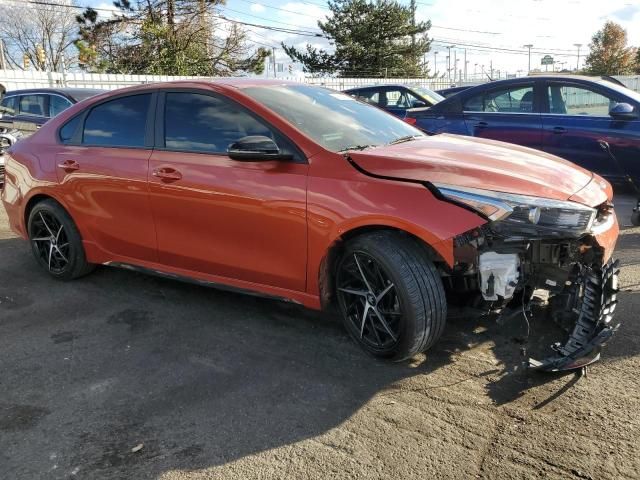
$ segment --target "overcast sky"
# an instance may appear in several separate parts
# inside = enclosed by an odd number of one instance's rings
[[[435,40],[427,59],[433,72],[434,51],[439,51],[437,69],[440,73],[446,69],[447,45],[458,45],[453,50],[459,60],[458,67],[463,70],[464,49],[466,48],[469,74],[483,65],[487,71],[492,60],[494,70],[513,72],[527,69],[528,57],[522,45],[533,44],[532,68],[540,67],[540,59],[545,54],[551,54],[557,62],[567,62],[566,66],[575,67],[577,59],[575,43],[582,43],[581,64],[592,36],[608,19],[617,22],[627,29],[630,44],[640,46],[640,0],[418,0],[417,16],[421,20],[431,20],[433,25],[429,35]],[[226,6],[221,8],[221,13],[231,19],[268,26],[318,32],[317,22],[329,13],[323,0],[282,0],[227,0]],[[280,41],[302,47],[307,43],[328,47],[326,40],[251,27],[251,38],[257,46],[276,46],[278,61],[287,59],[280,47]],[[93,0],[93,5],[108,6],[109,2]],[[518,52],[508,52],[502,50],[518,50]]]

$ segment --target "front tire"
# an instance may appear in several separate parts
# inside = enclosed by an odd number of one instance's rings
[[[382,231],[358,237],[348,243],[337,267],[336,276],[336,295],[346,328],[352,337],[367,351],[375,356],[396,361],[406,360],[431,347],[443,333],[447,312],[445,293],[440,277],[424,246],[415,239],[399,232]]]
[[[47,199],[36,204],[31,210],[28,220],[28,231],[33,254],[39,265],[55,278],[63,280],[71,280],[85,275],[91,272],[96,266],[87,263],[81,237],[72,219],[62,206],[53,200]]]

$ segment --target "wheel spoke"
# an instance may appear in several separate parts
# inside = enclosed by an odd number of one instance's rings
[[[352,295],[356,295],[358,296],[365,297],[369,294],[368,293],[367,291],[351,289],[352,288],[338,288],[338,290]]]
[[[384,344],[383,340],[381,338],[377,328],[375,326],[372,320],[371,322],[371,326],[375,337],[379,346],[383,346]]]
[[[63,230],[63,226],[61,224],[60,227],[55,237],[56,243],[58,242],[59,238],[60,235]]]
[[[367,279],[361,266],[356,253],[354,251],[354,259],[361,276],[367,288],[369,293],[373,294],[374,293]]]
[[[51,237],[37,237],[30,240],[35,241],[50,241],[51,239]]]
[[[390,283],[376,298],[376,303],[379,303],[384,296],[395,287],[393,283]]]
[[[54,246],[55,250],[58,254],[63,259],[65,263],[68,263],[68,261],[66,257],[57,246]]]
[[[371,305],[367,302],[366,302],[362,319],[361,324],[360,333],[360,337],[362,338],[364,333],[364,329],[368,315],[370,308],[371,310]]]
[[[42,212],[39,212],[39,214],[40,218],[43,223],[44,226],[49,233],[52,238],[55,238],[55,235],[51,229],[46,222],[43,215],[42,216]]]
[[[387,322],[382,314],[374,307],[372,309],[375,314],[378,318],[383,327],[389,335],[393,340],[394,342],[398,340],[390,328]]]
[[[51,269],[51,265],[52,255],[54,247],[52,243],[49,244],[48,261],[48,267],[50,271]]]

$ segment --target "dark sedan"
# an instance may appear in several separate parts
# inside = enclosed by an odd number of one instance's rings
[[[0,103],[0,121],[4,123],[9,122],[17,122],[37,128],[53,117],[65,110],[75,103],[103,92],[105,90],[93,89],[69,88],[39,88],[35,89],[8,91]]]
[[[529,77],[499,81],[473,87],[459,93],[427,109],[415,109],[407,112],[407,121],[430,133],[451,133],[505,141],[541,150],[567,159],[616,183],[633,183],[640,187],[640,94],[628,89],[605,78],[558,75]]]
[[[442,101],[444,97],[426,88],[419,85],[377,85],[350,89],[343,92],[381,108],[401,118],[405,116],[407,110],[411,108],[428,107]]]

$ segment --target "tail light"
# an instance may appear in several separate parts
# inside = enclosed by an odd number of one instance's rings
[[[415,125],[417,123],[417,119],[415,118],[409,117],[405,117],[404,116],[403,121],[411,125]]]

